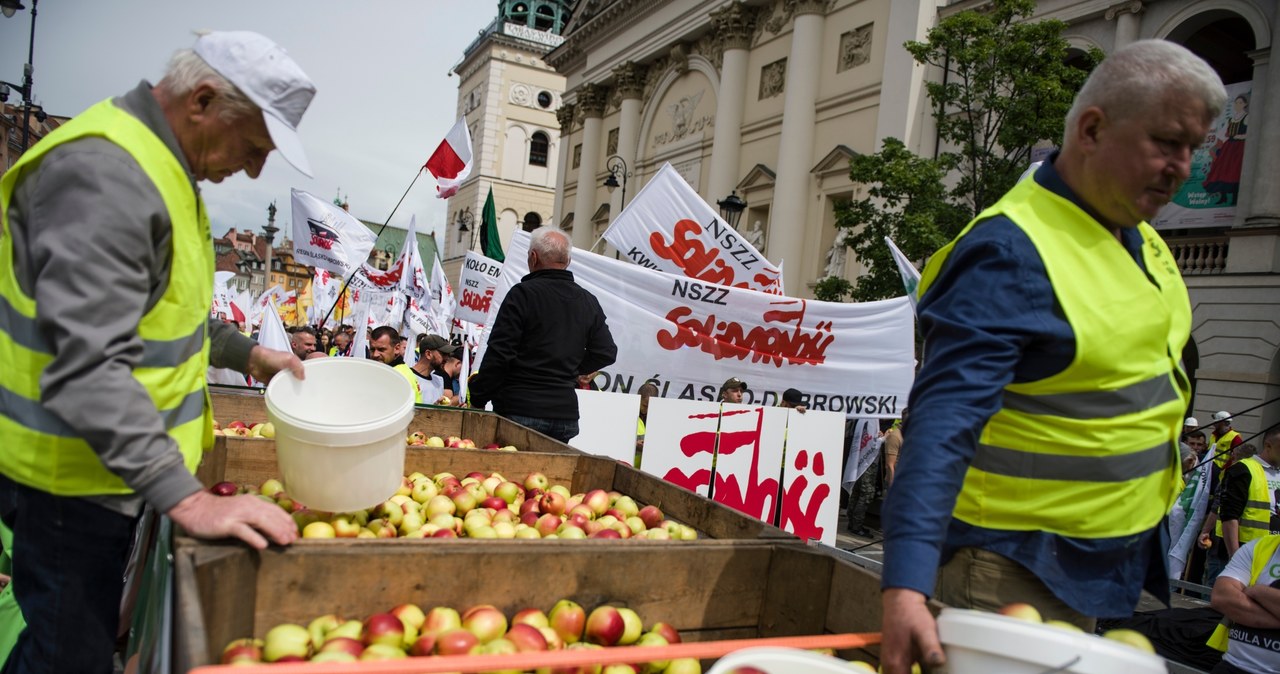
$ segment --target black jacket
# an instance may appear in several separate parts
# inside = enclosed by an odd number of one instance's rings
[[[566,270],[545,269],[528,274],[510,290],[500,307],[487,343],[487,349],[478,371],[469,384],[471,405],[481,407],[491,400],[497,413],[552,419],[578,419],[575,376],[596,371],[615,362],[617,350],[598,300],[574,282],[572,273]]]

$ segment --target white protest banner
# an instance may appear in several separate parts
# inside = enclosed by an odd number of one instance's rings
[[[496,285],[501,274],[503,264],[472,251],[468,251],[462,268],[459,287],[462,293],[453,317],[457,319],[483,325],[488,321],[489,310]]]
[[[810,410],[838,412],[847,416],[896,419],[906,402],[913,376],[914,313],[906,297],[867,303],[832,303],[777,296],[747,289],[714,285],[645,268],[575,249],[569,269],[577,283],[599,299],[618,350],[617,362],[602,371],[604,391],[633,392],[647,380],[655,380],[661,397],[716,400],[720,383],[733,376],[748,382],[744,403],[773,406],[787,387],[803,391],[803,402]],[[505,294],[527,271],[528,233],[515,232],[491,310],[498,317]]]
[[[604,238],[622,253],[625,258],[642,266],[721,285],[752,289],[775,294],[783,294],[782,270],[768,261],[755,247],[718,215],[668,163],[647,183],[604,233]]]
[[[1169,577],[1176,579],[1181,578],[1208,511],[1210,491],[1212,462],[1207,462],[1184,476],[1185,487],[1170,512],[1168,518],[1171,545],[1167,557]]]
[[[212,316],[221,320],[233,319],[233,313],[231,307],[231,298],[229,284],[235,276],[235,272],[225,271],[215,271],[214,276],[213,293]]]
[[[712,496],[714,500],[762,521],[771,522],[777,509],[788,413],[786,408],[753,406],[737,404],[723,404],[717,444],[714,485]]]
[[[343,284],[340,278],[327,270],[317,267],[314,273],[311,288],[313,313],[317,315],[314,323],[327,314],[332,314],[331,309],[336,308]]]
[[[845,491],[852,491],[853,485],[870,466],[879,455],[882,440],[879,436],[879,425],[876,420],[863,418],[858,420],[855,424],[851,441],[852,447],[841,483],[842,487]]]
[[[784,468],[780,518],[780,527],[804,540],[816,539],[826,545],[835,546],[839,505],[838,484],[842,455],[839,438],[843,436],[844,418],[839,414],[810,410],[803,414],[791,409],[787,424],[786,459]]]
[[[366,260],[376,241],[376,235],[347,212],[336,205],[301,190],[291,189],[294,256],[299,263],[323,269],[345,276]]]
[[[416,216],[412,216],[410,224],[401,253],[405,272],[401,278],[400,285],[400,292],[419,301],[424,300],[431,289],[420,253],[416,236]],[[437,253],[437,265],[440,263]]]
[[[260,324],[263,319],[263,315],[269,305],[273,302],[278,305],[284,302],[287,297],[287,295],[281,286],[275,285],[259,296],[253,304],[250,316],[250,324],[255,326]]]
[[[709,492],[716,438],[720,417],[720,404],[715,402],[672,400],[654,397],[649,400],[644,451],[641,458],[640,470],[706,497]]]
[[[586,453],[603,456],[631,465],[635,461],[636,445],[636,431],[640,400],[638,395],[576,389],[579,412],[579,434],[569,440],[567,444]]]
[[[452,326],[456,305],[453,289],[451,284],[445,276],[442,263],[437,251],[431,275],[430,291],[432,304],[429,310],[438,326],[442,327],[445,331],[434,333],[447,338],[452,330]]]
[[[917,303],[917,290],[922,274],[887,235],[884,239],[889,248],[900,273],[906,295],[914,308]]]
[[[369,314],[373,301],[368,291],[352,290],[351,295],[351,302],[353,309],[353,315],[350,323],[356,331],[349,352],[350,357],[365,358],[368,346]]]

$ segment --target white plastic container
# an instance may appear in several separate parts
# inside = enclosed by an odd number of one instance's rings
[[[1166,674],[1167,668],[1164,659],[1109,639],[980,611],[947,608],[943,610],[937,620],[939,635],[946,651],[949,674],[1045,674],[1049,672],[1069,674]]]
[[[291,497],[315,510],[346,512],[372,507],[392,496],[403,480],[407,428],[414,412],[414,394],[404,376],[380,362],[351,358],[327,358],[304,361],[305,381],[300,381],[286,371],[275,376],[265,390],[266,415],[276,428],[276,448],[282,480]]]

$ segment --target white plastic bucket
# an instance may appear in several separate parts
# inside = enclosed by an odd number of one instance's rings
[[[939,635],[946,651],[949,674],[1044,674],[1048,672],[1078,674],[1166,674],[1167,668],[1164,659],[1109,639],[981,611],[948,608],[943,610],[937,620]]]
[[[265,401],[268,419],[275,425],[278,463],[285,488],[292,498],[314,510],[345,512],[369,508],[392,496],[403,480],[407,428],[414,412],[414,395],[404,376],[380,362],[351,358],[327,358],[304,361],[305,381],[300,381],[286,371],[274,377],[266,388]]]

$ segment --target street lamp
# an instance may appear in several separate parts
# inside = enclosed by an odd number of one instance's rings
[[[620,211],[625,208],[625,203],[626,185],[630,176],[634,175],[628,169],[626,162],[618,155],[611,155],[606,162],[606,167],[609,173],[603,184],[607,189],[611,196],[620,185],[622,189],[620,205]],[[621,183],[618,182],[621,177]]]
[[[458,212],[456,219],[459,244],[467,234],[470,233],[470,238],[467,249],[469,251],[473,249],[477,232],[475,226],[474,217],[468,208]]]
[[[748,203],[736,195],[736,189],[729,196],[717,202],[722,217],[732,228],[736,230],[742,214]]]
[[[23,126],[22,149],[24,154],[29,145],[29,123],[32,110],[39,106],[34,106],[31,98],[32,94],[34,39],[38,0],[32,0],[30,37],[28,58],[24,66],[24,80],[21,86],[5,82],[0,82],[0,104],[8,98],[8,87],[13,87],[19,90],[23,97]],[[0,0],[0,12],[7,18],[13,17],[18,11],[26,8],[19,0]],[[48,117],[41,108],[37,113],[37,118],[41,123]]]

